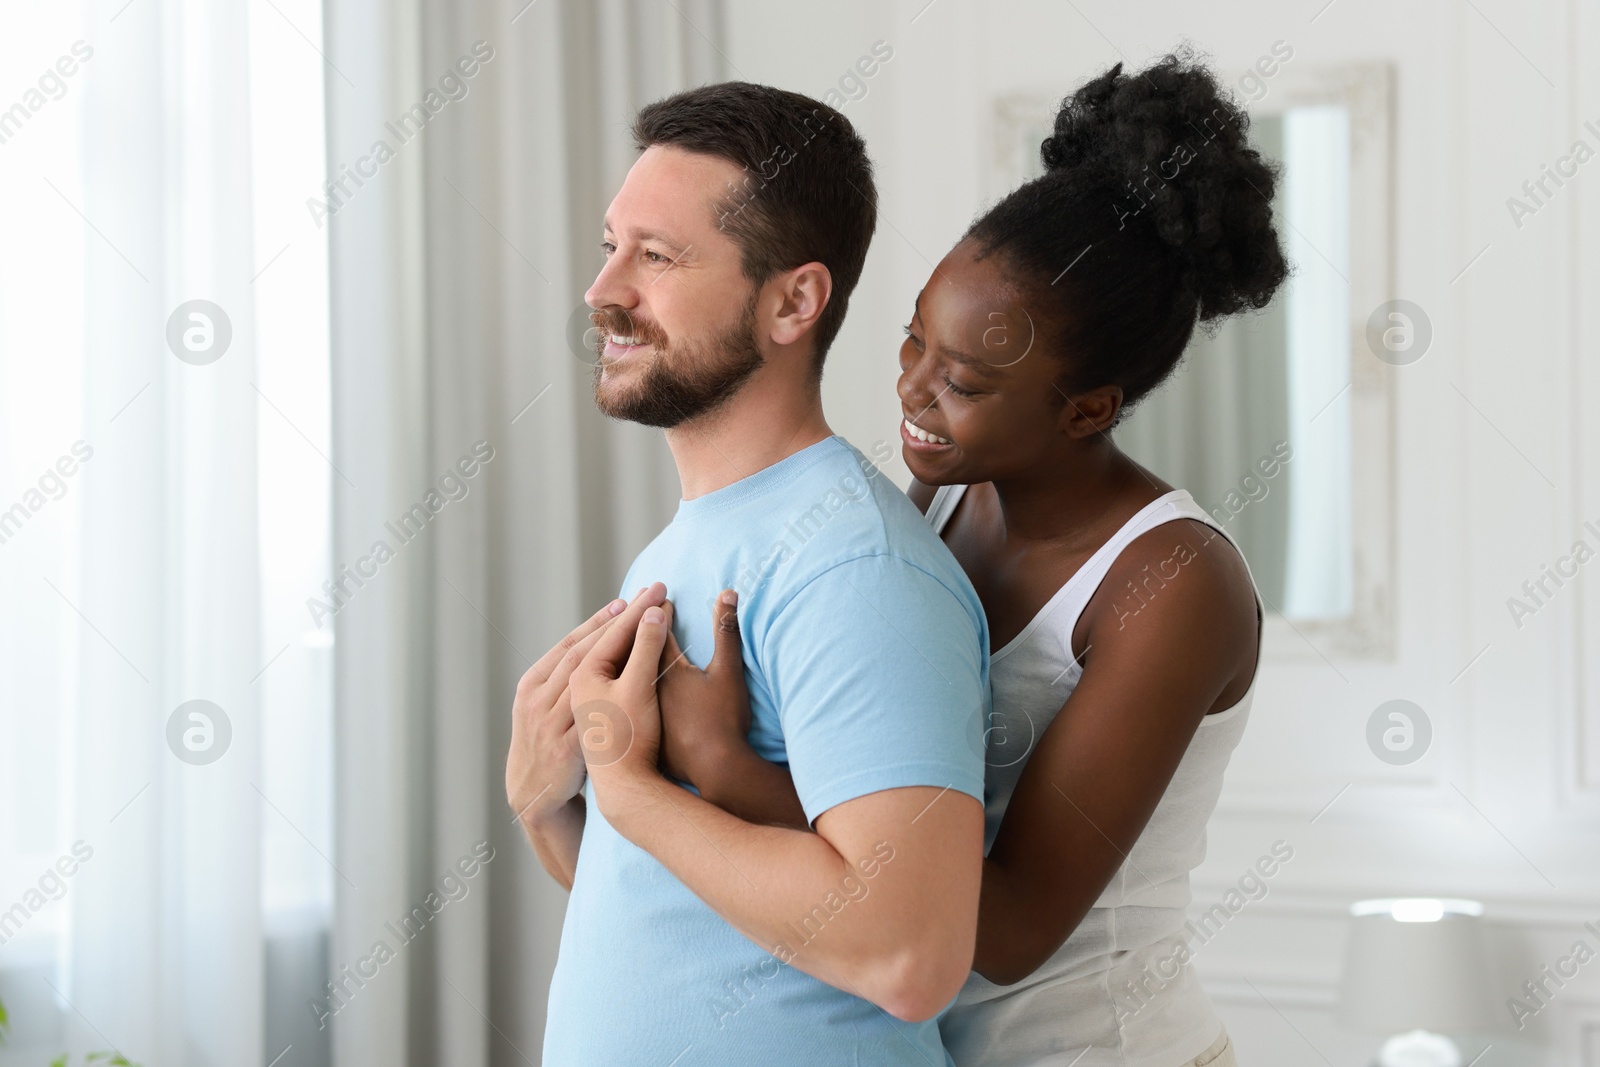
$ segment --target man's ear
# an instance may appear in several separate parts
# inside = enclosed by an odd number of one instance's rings
[[[831,298],[832,282],[830,271],[821,262],[809,262],[779,275],[767,283],[768,290],[778,296],[778,307],[770,329],[771,340],[777,345],[786,346],[797,343],[814,327]]]
[[[1062,432],[1073,438],[1083,438],[1095,433],[1104,433],[1112,426],[1122,406],[1123,394],[1121,387],[1116,385],[1107,385],[1068,396],[1064,396],[1058,424]]]

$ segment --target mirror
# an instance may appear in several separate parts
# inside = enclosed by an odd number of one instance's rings
[[[1265,602],[1293,619],[1336,619],[1351,613],[1350,476],[1349,420],[1331,409],[1347,383],[1350,346],[1348,304],[1348,111],[1340,106],[1306,106],[1254,120],[1250,139],[1266,155],[1283,163],[1282,186],[1274,202],[1277,227],[1294,273],[1266,310],[1226,319],[1212,336],[1197,336],[1174,376],[1134,411],[1115,434],[1120,446],[1136,460],[1193,493],[1243,548]]]
[[[1293,274],[1268,308],[1228,319],[1196,335],[1176,373],[1133,411],[1114,433],[1120,448],[1172,484],[1188,489],[1240,545],[1273,617],[1268,628],[1290,631],[1267,647],[1309,655],[1382,656],[1390,655],[1389,578],[1390,405],[1388,371],[1365,347],[1364,320],[1388,293],[1387,70],[1369,66],[1297,73],[1285,64],[1260,100],[1250,103],[1252,143],[1284,167],[1274,213]],[[1057,98],[1031,95],[1004,98],[998,106],[997,176],[1014,175],[994,195],[1042,172],[1037,145],[1049,132]]]

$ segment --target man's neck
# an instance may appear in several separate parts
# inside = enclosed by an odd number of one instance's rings
[[[687,500],[709,494],[750,476],[832,435],[822,411],[819,390],[813,389],[797,397],[792,390],[745,389],[704,417],[664,431],[679,473],[682,497]]]

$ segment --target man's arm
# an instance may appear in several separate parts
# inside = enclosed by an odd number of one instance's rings
[[[575,877],[578,854],[586,816],[586,804],[580,793],[556,809],[538,814],[531,812],[518,819],[527,839],[547,873],[565,889],[570,891]]]
[[[817,833],[747,823],[651,774],[631,773],[603,792],[602,810],[617,831],[653,856],[742,934],[780,959],[821,980],[877,1004],[896,1018],[913,1022],[934,1018],[954,997],[968,976],[974,952],[982,861],[983,809],[970,795],[928,787],[889,789],[837,805],[817,818]]]
[[[983,811],[979,802],[965,792],[930,786],[884,788],[834,805],[817,817],[815,834],[771,826],[753,826],[671,785],[656,769],[661,725],[655,685],[672,606],[630,606],[596,645],[571,680],[575,712],[596,801],[608,822],[629,840],[648,851],[735,928],[780,959],[911,1022],[931,1018],[946,1006],[968,976],[974,946],[982,852]]]

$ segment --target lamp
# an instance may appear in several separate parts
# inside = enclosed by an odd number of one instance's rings
[[[1420,898],[1360,901],[1351,908],[1353,928],[1346,957],[1338,1016],[1346,1026],[1392,1035],[1379,1051],[1377,1067],[1462,1067],[1461,1053],[1445,1033],[1477,1033],[1490,1029],[1494,1011],[1482,923],[1483,905],[1474,901]]]

